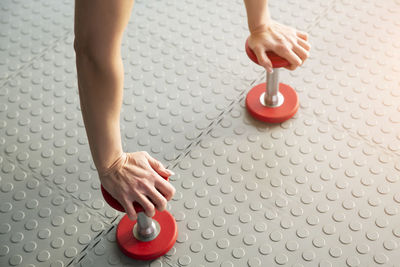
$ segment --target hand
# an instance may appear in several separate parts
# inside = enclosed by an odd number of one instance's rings
[[[267,25],[262,25],[253,30],[248,40],[249,47],[253,50],[257,57],[258,61],[268,72],[272,73],[272,64],[266,54],[267,51],[271,51],[284,58],[289,61],[290,65],[286,69],[293,70],[303,64],[305,60],[309,57],[309,51],[311,47],[307,40],[308,40],[308,36],[306,32],[299,31],[271,20],[267,27]]]
[[[123,153],[109,168],[98,175],[103,186],[124,208],[127,214],[131,220],[135,220],[137,215],[133,206],[132,202],[138,202],[143,208],[147,216],[153,217],[155,213],[155,208],[162,212],[166,207],[167,203],[175,193],[174,187],[162,177],[168,177],[174,174],[172,171],[168,170],[157,160],[153,158],[145,151],[131,153]]]

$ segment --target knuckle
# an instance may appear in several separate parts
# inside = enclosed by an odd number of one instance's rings
[[[171,186],[170,189],[170,196],[172,197],[176,192],[176,191],[175,187]]]
[[[140,179],[136,182],[135,186],[132,189],[132,194],[134,195],[143,194],[143,193],[148,191],[149,187],[149,186],[146,180],[144,179]]]
[[[146,201],[146,203],[142,205],[142,206],[145,211],[146,215],[150,216],[154,216],[153,215],[155,212],[154,204],[153,206],[151,203],[147,203]]]
[[[129,219],[133,221],[137,219],[137,217],[136,213],[128,213],[128,215]]]
[[[301,61],[295,60],[292,64],[292,66],[290,67],[295,68],[301,65]]]
[[[125,203],[121,204],[122,208],[123,206],[124,212],[128,213],[132,213],[132,208],[130,207],[132,204],[132,202],[123,202]]]
[[[159,201],[159,207],[162,211],[163,210],[166,208],[167,204],[167,200],[163,197],[161,197]]]
[[[119,193],[118,193],[122,201],[129,203],[129,201],[128,200],[130,195],[135,192],[135,186],[131,185],[130,185],[125,187],[125,186],[120,189]]]
[[[153,172],[149,172],[147,177],[153,181],[154,183],[158,183],[158,182],[161,178],[157,174]]]
[[[147,180],[145,179],[141,179],[139,186],[141,190],[145,192],[149,192],[151,190],[151,186]]]
[[[167,190],[165,190],[165,197],[167,200],[171,200],[171,198],[175,195],[176,189],[172,186],[171,185],[167,187]]]
[[[276,51],[282,53],[287,51],[288,49],[287,47],[284,43],[280,43],[275,46]]]
[[[147,201],[145,201],[145,202],[141,204],[143,208],[144,209],[150,211],[153,209],[153,205]]]
[[[128,195],[125,197],[125,199],[128,205],[131,205],[133,201],[134,202],[138,200],[136,199],[140,199],[139,198],[140,193],[135,189],[136,190],[132,190],[132,192]]]
[[[288,39],[289,41],[292,45],[297,44],[297,37],[295,36],[293,36]]]
[[[279,33],[275,32],[273,35],[275,40],[279,42],[283,41],[285,39],[283,35]]]
[[[154,160],[154,163],[156,167],[161,167],[162,165],[160,161],[156,160]]]
[[[265,52],[265,51],[264,47],[260,45],[260,46],[255,47],[255,49],[253,50],[257,57],[262,57]]]
[[[137,166],[143,168],[147,168],[147,160],[146,160],[142,158],[140,159],[138,159],[136,163]]]
[[[261,56],[259,61],[260,65],[264,66],[268,65],[268,63],[266,59],[262,57]]]
[[[290,70],[294,70],[301,65],[297,62],[294,64],[293,63]]]
[[[135,210],[131,208],[132,202],[127,200],[128,199],[124,199],[124,201],[120,203],[123,207],[125,212],[129,214],[130,216],[131,217],[135,215]]]
[[[252,51],[258,52],[262,51],[264,47],[263,46],[262,44],[258,42],[259,43],[257,43],[252,47],[250,47],[254,50]]]
[[[266,61],[266,52],[264,51],[262,51],[257,54],[257,58],[260,64],[261,63]]]

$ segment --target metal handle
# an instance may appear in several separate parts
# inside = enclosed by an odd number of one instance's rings
[[[160,226],[158,222],[149,217],[144,213],[144,209],[136,202],[133,202],[133,205],[137,213],[137,222],[133,229],[133,233],[135,237],[139,240],[144,241],[150,241],[157,237],[160,232]],[[123,212],[125,211],[121,204],[115,199],[105,190],[103,186],[101,186],[101,191],[105,200],[110,206],[119,211]],[[164,179],[168,180],[168,176]]]
[[[133,233],[135,237],[139,240],[144,241],[150,241],[157,237],[160,231],[160,227],[158,223],[150,217],[148,217],[144,212],[140,212],[136,215],[138,215],[137,222],[133,229]]]
[[[291,64],[287,60],[283,58],[272,52],[267,52],[267,55],[271,62],[273,67],[273,74],[267,72],[266,93],[263,93],[260,98],[260,102],[265,106],[270,107],[277,107],[281,105],[284,101],[283,97],[281,93],[279,93],[279,68],[288,66]],[[246,40],[245,49],[248,56],[255,63],[259,64],[257,57],[252,49],[248,45],[248,40]]]
[[[261,95],[260,97],[260,101],[264,106],[271,107],[279,107],[284,102],[284,98],[282,94],[279,91],[279,70],[278,68],[274,68],[274,70],[272,74],[267,72],[266,79],[266,92]]]
[[[264,99],[266,105],[269,106],[276,106],[279,102],[278,94],[279,90],[279,69],[276,68],[272,73],[267,72],[266,79],[267,79],[266,84],[267,84],[266,89],[266,93]]]

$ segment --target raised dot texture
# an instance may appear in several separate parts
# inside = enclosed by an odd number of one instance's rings
[[[244,41],[249,34],[243,1],[198,1],[188,0],[183,3],[175,1],[138,1],[124,34],[120,51],[125,68],[121,114],[121,144],[125,152],[145,151],[175,173],[169,178],[176,192],[166,209],[172,213],[178,225],[178,243],[164,256],[147,264],[154,266],[393,266],[397,264],[400,229],[396,224],[399,213],[400,129],[398,39],[400,32],[398,1],[269,1],[272,19],[308,33],[312,46],[309,59],[295,71],[281,70],[279,81],[293,87],[299,96],[300,107],[294,118],[278,124],[263,123],[252,118],[246,107],[246,95],[253,86],[266,81],[265,69],[249,60],[244,49]],[[0,73],[0,190],[2,198],[0,205],[0,260],[4,266],[65,266],[72,262],[81,266],[106,265],[114,266],[127,265],[130,261],[119,251],[115,236],[116,227],[122,215],[110,207],[101,196],[98,175],[92,158],[81,113],[80,92],[78,88],[72,23],[74,6],[72,1],[16,1],[8,1],[0,7]],[[105,76],[92,81],[104,83]]]

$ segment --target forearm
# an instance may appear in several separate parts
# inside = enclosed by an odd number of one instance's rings
[[[268,0],[244,0],[245,5],[246,7],[248,22],[249,31],[252,33],[254,31],[264,27],[268,24],[270,20],[270,16],[268,8]]]
[[[117,158],[122,154],[122,150],[120,132],[120,114],[123,92],[123,70],[122,61],[120,55],[105,56],[103,62],[99,62],[92,59],[84,53],[77,52],[76,59],[81,110],[92,155],[96,167],[100,172],[108,168],[113,162]]]
[[[115,0],[111,1],[95,0],[75,0],[74,34],[75,33],[74,47],[76,54],[76,62],[78,78],[78,83],[82,114],[94,163],[100,173],[109,167],[123,153],[120,134],[120,114],[123,92],[123,66],[120,53],[122,37],[124,29],[128,23],[134,0]]]

